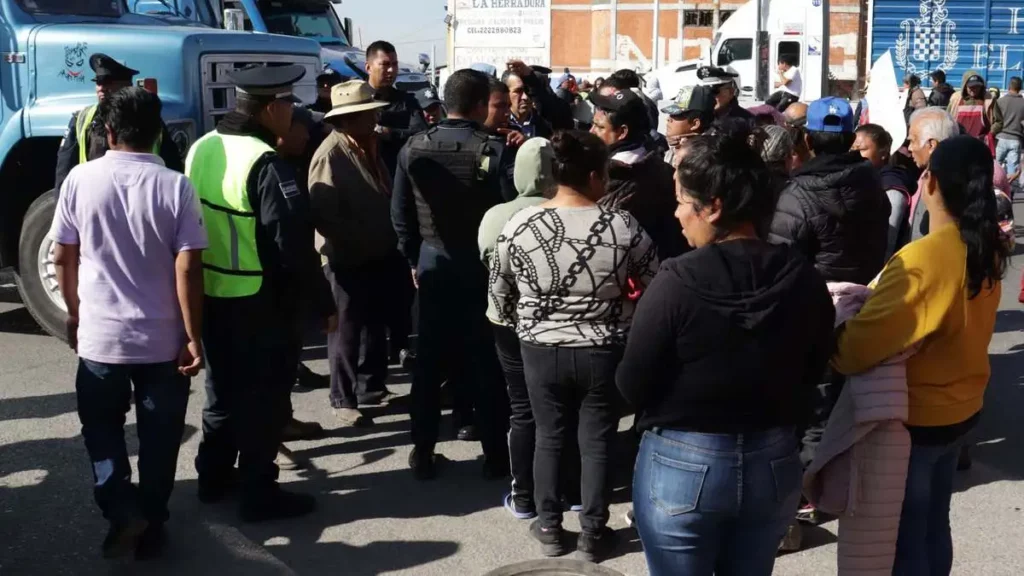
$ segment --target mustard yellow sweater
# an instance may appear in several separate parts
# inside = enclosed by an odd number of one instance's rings
[[[909,401],[909,426],[944,426],[963,422],[980,411],[990,374],[988,347],[993,333],[1002,285],[987,286],[973,299],[968,299],[966,271],[966,248],[954,223],[930,232],[927,236],[904,247],[888,263],[881,274],[874,291],[858,315],[848,322],[838,341],[838,348],[831,362],[835,369],[844,374],[860,373],[919,343],[921,348],[907,362]]]

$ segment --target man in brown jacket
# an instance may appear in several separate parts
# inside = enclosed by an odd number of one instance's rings
[[[310,196],[315,227],[326,242],[321,250],[327,261],[325,273],[331,284],[339,316],[338,329],[328,335],[328,352],[331,374],[330,402],[342,426],[368,426],[373,422],[358,409],[360,404],[378,404],[387,393],[385,385],[388,361],[387,330],[390,299],[401,282],[409,282],[407,269],[397,250],[397,238],[390,219],[391,179],[378,152],[375,130],[379,112],[388,102],[374,101],[372,88],[360,79],[335,85],[331,92],[332,108],[325,114],[325,122],[335,127],[314,154],[309,173]],[[359,363],[361,336],[364,328],[367,332],[364,364]],[[360,386],[359,373],[366,374],[365,389]]]

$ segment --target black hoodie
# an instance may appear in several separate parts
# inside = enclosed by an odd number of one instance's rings
[[[824,280],[807,261],[791,248],[756,240],[735,240],[707,246],[665,262],[636,307],[624,356],[618,368],[616,382],[624,398],[637,409],[638,426],[642,429],[658,427],[707,433],[743,433],[785,426],[801,427],[809,415],[812,395],[831,353],[834,310]]]

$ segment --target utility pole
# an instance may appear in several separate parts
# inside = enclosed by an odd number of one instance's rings
[[[821,96],[824,97],[830,95],[830,31],[830,0],[822,0],[822,11],[823,15],[822,30],[822,41],[821,52],[822,56],[821,75]]]
[[[720,4],[720,0],[713,0],[713,10],[712,35],[716,34],[719,30],[721,17]]]
[[[764,24],[763,5],[765,0],[756,0],[756,10],[755,61],[756,68],[755,77],[755,101],[762,102],[768,98],[769,85],[769,71],[770,45],[768,34],[764,29]]]
[[[654,0],[653,28],[652,61],[651,69],[655,71],[658,67],[660,53],[659,43],[660,37],[660,0]]]

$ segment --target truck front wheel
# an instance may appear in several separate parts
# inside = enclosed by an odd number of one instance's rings
[[[37,198],[29,207],[23,220],[19,244],[19,261],[16,278],[19,291],[23,302],[33,317],[45,331],[61,339],[66,339],[65,322],[67,316],[66,307],[58,286],[54,261],[55,244],[48,236],[56,206],[57,194],[54,189]]]

